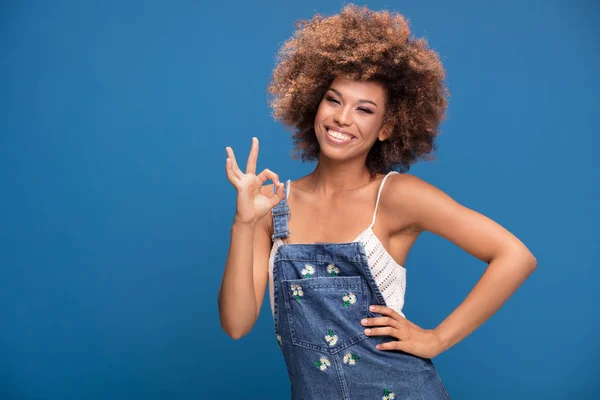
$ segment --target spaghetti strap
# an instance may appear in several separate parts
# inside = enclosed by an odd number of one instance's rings
[[[383,179],[381,183],[379,188],[375,207],[373,215],[371,224],[368,229],[372,228],[374,225],[376,220],[376,216],[379,202],[381,193],[385,182],[390,175],[397,174],[399,173],[396,171],[390,171]]]

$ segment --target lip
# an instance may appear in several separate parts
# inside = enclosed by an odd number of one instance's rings
[[[336,131],[350,136],[355,139],[357,137],[351,133],[345,130],[341,129],[337,127],[327,126],[325,126],[326,130],[331,130],[329,129]]]
[[[332,130],[339,131],[335,128],[327,128],[327,129],[325,133],[325,138],[327,141],[329,143],[336,146],[342,146],[351,144],[357,138],[351,134],[345,132],[341,132],[345,134],[346,134],[352,138],[348,140],[341,140],[329,135],[328,131],[327,130],[331,129]]]

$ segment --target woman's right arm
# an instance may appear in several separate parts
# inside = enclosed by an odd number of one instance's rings
[[[254,138],[245,175],[238,167],[232,150],[228,147],[227,173],[228,178],[238,191],[235,216],[231,231],[231,240],[218,299],[220,322],[223,329],[232,339],[238,339],[250,332],[258,317],[264,296],[268,277],[268,261],[272,244],[268,224],[271,209],[283,199],[284,195],[283,187],[276,174],[266,169],[257,176],[255,172],[258,153],[258,140]],[[273,185],[263,185],[266,180],[272,180],[277,186],[277,192],[273,194]]]

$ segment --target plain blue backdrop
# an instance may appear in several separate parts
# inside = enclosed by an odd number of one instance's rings
[[[1,1],[0,6],[0,399],[287,399],[290,392],[284,362],[274,337],[268,299],[251,334],[235,342],[219,326],[217,301],[237,194],[225,177],[225,146],[232,146],[244,166],[253,135],[262,140],[258,169],[271,168],[284,179],[299,179],[315,166],[291,159],[291,134],[270,116],[266,91],[278,49],[294,32],[294,20],[338,13],[344,4],[336,1],[259,2],[139,1]],[[410,20],[414,34],[425,37],[445,62],[451,96],[447,119],[443,122],[436,161],[417,163],[409,172],[439,187],[459,202],[494,219],[519,237],[537,257],[538,269],[496,315],[469,337],[433,360],[453,399],[597,399],[600,395],[597,373],[600,369],[599,214],[600,169],[597,165],[600,52],[598,29],[593,25],[600,14],[596,1],[531,1],[492,2],[462,1],[376,1],[355,4],[400,12]],[[463,299],[484,271],[486,265],[442,238],[424,232],[407,258],[406,317],[424,328],[435,328]]]

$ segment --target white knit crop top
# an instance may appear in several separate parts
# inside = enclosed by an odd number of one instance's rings
[[[402,310],[404,303],[406,280],[406,272],[405,268],[395,262],[373,231],[373,227],[375,223],[377,210],[382,189],[387,177],[398,172],[392,170],[383,179],[380,185],[371,224],[362,232],[358,236],[353,242],[362,242],[364,246],[365,251],[372,274],[383,296],[388,307],[392,309],[404,317]],[[275,239],[270,253],[269,264],[269,294],[272,314],[274,314],[273,277],[273,271],[274,259],[278,249],[284,242],[280,239]],[[290,187],[290,179],[286,183],[286,198],[289,197]]]

